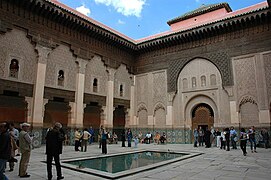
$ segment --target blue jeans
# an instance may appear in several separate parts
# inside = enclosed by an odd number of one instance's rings
[[[249,142],[250,140],[251,150],[253,150],[253,146],[254,144],[254,149],[256,152],[256,139],[255,138],[251,138],[250,137]]]
[[[198,137],[194,137],[194,147],[197,147],[198,139]]]
[[[4,173],[7,160],[5,159],[0,159],[0,179],[3,180],[8,180],[8,179],[5,175]]]

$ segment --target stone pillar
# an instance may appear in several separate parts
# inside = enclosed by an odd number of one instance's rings
[[[148,115],[148,124],[146,125],[150,125],[154,126],[155,125],[154,120],[155,120],[153,115]]]
[[[175,92],[171,92],[169,93],[168,94],[168,101],[167,110],[166,121],[166,125],[168,126],[172,126],[173,124],[173,100],[175,96],[176,93]]]
[[[113,113],[114,109],[113,105],[114,97],[114,78],[116,70],[111,68],[107,68],[108,76],[108,80],[107,85],[108,83],[107,89],[106,106],[107,107],[106,114],[106,118],[105,123],[108,128],[112,128],[113,126]]]
[[[266,72],[265,71],[265,67],[264,58],[262,54],[260,54],[255,56],[256,60],[256,77],[257,95],[258,99],[259,117],[259,123],[262,124],[269,124],[270,122],[270,115],[269,106],[267,86],[265,76]]]
[[[260,110],[259,113],[259,123],[265,124],[269,124],[270,122],[270,111],[268,110]]]
[[[230,101],[230,112],[231,124],[239,124],[241,123],[239,117],[238,112],[236,106],[236,101]]]
[[[106,114],[107,110],[107,107],[106,106],[102,106],[101,110],[102,110],[100,115],[101,123],[100,125],[104,125],[107,118]]]
[[[74,104],[70,103],[72,108],[72,112],[71,117],[70,126],[75,127],[83,127],[83,123],[84,107],[84,102],[83,104],[84,98],[84,93],[85,75],[85,69],[88,62],[89,61],[79,58],[77,58],[76,61],[78,70],[76,76],[76,87],[75,98],[75,102]]]
[[[32,117],[33,103],[33,98],[31,97],[25,97],[25,101],[27,102],[27,122],[30,123],[31,123]]]
[[[134,113],[135,111],[135,76],[131,76],[131,81],[130,96],[130,106],[129,115],[130,123],[128,124],[132,125],[136,125],[136,121],[135,123],[136,118]]]
[[[46,108],[45,107],[49,100],[47,99],[43,99],[43,104],[42,113],[42,117],[44,120],[44,116]]]
[[[75,115],[76,110],[75,109],[76,105],[75,102],[69,102],[69,106],[71,107],[70,113],[68,119],[68,127],[71,127],[75,125],[76,124]]]
[[[34,127],[42,127],[43,123],[43,98],[45,81],[46,69],[48,57],[52,49],[38,45],[35,48],[38,53],[38,60],[37,69],[36,80],[34,85],[33,100],[33,110],[32,123]]]
[[[131,123],[130,119],[130,115],[132,110],[129,108],[128,107],[125,111],[125,128],[130,128]]]

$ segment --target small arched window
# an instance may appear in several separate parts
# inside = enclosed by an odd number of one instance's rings
[[[119,91],[120,97],[123,97],[123,85],[121,84],[119,88]]]
[[[64,75],[64,71],[63,70],[59,70],[58,75],[58,86],[64,86],[64,80],[65,76]]]
[[[210,84],[212,85],[216,85],[216,75],[214,74],[213,73],[210,77]]]
[[[201,85],[202,87],[206,86],[206,76],[201,76]]]
[[[192,77],[192,87],[196,87],[197,86],[196,81],[196,77]]]
[[[93,92],[97,92],[98,90],[98,80],[95,78],[94,77],[93,84]]]
[[[9,69],[10,71],[9,76],[14,78],[18,78],[19,67],[19,63],[18,60],[14,59],[12,59],[10,64]]]

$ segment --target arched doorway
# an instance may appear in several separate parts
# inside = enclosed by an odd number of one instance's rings
[[[70,111],[70,107],[68,103],[63,101],[58,100],[49,100],[49,101],[45,106],[44,118],[43,123],[43,127],[46,128],[51,127],[55,122],[59,122],[65,127],[67,127],[68,121],[68,116]]]
[[[121,137],[121,133],[124,128],[125,130],[125,110],[124,106],[117,106],[119,107],[115,108],[113,115],[113,132],[111,133],[115,132],[116,132],[116,133],[119,138]]]
[[[18,126],[19,128],[19,124],[27,121],[27,104],[25,101],[24,97],[20,97],[18,92],[4,91],[4,95],[0,95],[0,122],[8,121],[9,122],[13,122],[17,128]]]
[[[208,104],[202,103],[195,106],[195,107],[192,111],[192,130],[196,129],[194,128],[199,128],[200,125],[204,130],[205,132],[206,128],[211,129],[212,126],[213,128],[214,122],[214,113],[212,109]]]
[[[84,110],[84,114],[83,125],[85,128],[93,127],[92,128],[98,131],[99,128],[101,124],[101,118],[100,120],[101,114],[101,107],[97,104],[99,103],[93,102],[89,102],[91,103],[87,104]]]

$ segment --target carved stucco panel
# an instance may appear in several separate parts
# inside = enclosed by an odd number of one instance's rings
[[[242,104],[240,108],[241,120],[241,126],[244,127],[249,127],[253,125],[254,126],[259,124],[259,117],[258,113],[259,113],[257,104],[255,103],[247,102],[243,104]]]
[[[159,102],[159,104],[158,102],[155,106],[154,112],[155,120],[155,126],[159,127],[163,127],[166,126],[166,110],[165,105]]]
[[[106,92],[107,86],[108,76],[106,70],[106,68],[104,64],[99,56],[94,56],[87,65],[86,67],[85,76],[85,92],[90,93],[106,96]],[[94,92],[93,91],[93,82],[95,78],[98,80],[98,89],[96,93]]]
[[[227,52],[215,52],[217,53],[212,53],[206,54],[200,58],[202,58],[207,59],[213,63],[218,68],[221,75],[222,81],[222,85],[225,86],[229,86],[233,85],[233,78],[231,66],[231,61],[229,56]],[[186,64],[190,61],[196,58],[197,57],[188,57],[190,58],[185,58],[173,60],[169,62],[169,67],[167,72],[168,86],[168,92],[175,92],[177,89],[177,82],[178,76],[181,71]]]
[[[37,55],[34,49],[34,47],[30,42],[30,41],[26,36],[26,32],[17,29],[13,29],[13,30],[1,35],[0,36],[0,52],[1,58],[0,73],[1,77],[6,78],[12,80],[24,82],[33,84],[35,79],[36,73]],[[10,62],[13,58],[18,60],[19,62],[19,75],[18,79],[10,79],[9,74],[9,68]]]
[[[2,43],[0,43],[0,77],[5,78],[7,73],[4,73],[8,71],[9,70],[5,68],[8,67],[6,64],[8,61],[6,60],[7,56],[7,52],[6,48],[1,46]],[[2,39],[2,35],[0,35],[0,42],[2,42],[1,37]]]
[[[254,97],[257,97],[256,77],[255,66],[255,58],[253,55],[252,57],[248,57],[235,60],[234,61],[235,76],[237,95],[237,99],[241,99],[242,97],[246,95],[250,95]],[[255,99],[256,101],[258,100],[256,99]]]
[[[271,53],[266,53],[268,54],[264,54],[263,57],[264,61],[265,73],[266,85],[267,89],[267,93],[269,100],[268,102],[271,103]]]
[[[145,104],[142,103],[138,106],[137,111],[138,121],[138,125],[143,127],[146,126],[146,122],[148,122],[148,114],[147,109]]]
[[[117,70],[115,74],[114,85],[114,96],[115,98],[126,99],[130,99],[130,93],[131,81],[130,76],[127,69],[125,65],[121,64]],[[121,97],[119,92],[120,86],[121,85],[123,85],[123,96]]]
[[[140,75],[136,76],[136,107],[141,103],[143,103],[147,105],[148,105],[148,101],[147,103],[148,97],[148,78],[147,74],[143,74],[145,75]]]
[[[46,72],[46,76],[45,85],[48,86],[56,88],[62,88],[70,90],[75,90],[76,88],[76,82],[77,66],[75,62],[75,58],[69,48],[69,47],[62,45],[61,45],[52,51],[53,52],[49,55],[48,60]],[[65,71],[64,72],[64,86],[62,87],[57,85],[58,76],[58,72],[61,70]]]
[[[157,72],[153,73],[153,106],[158,102],[163,102],[161,103],[166,104],[167,99],[167,95],[166,76],[166,72],[164,71],[160,72]]]

